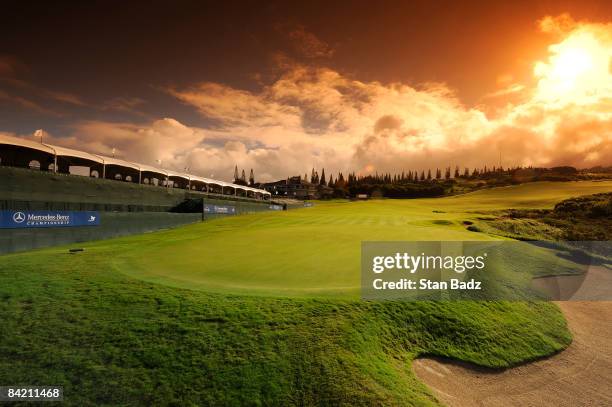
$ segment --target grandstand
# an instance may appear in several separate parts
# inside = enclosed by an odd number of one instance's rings
[[[133,162],[25,139],[0,135],[0,238],[0,254],[45,247],[149,232],[222,217],[263,211],[278,210],[279,205],[271,201],[271,193],[263,190]],[[24,223],[17,224],[13,219],[39,215],[46,216],[64,216],[71,219],[86,216],[96,219],[96,223],[84,225],[71,221],[62,226]]]
[[[0,135],[0,165],[5,166],[17,167],[62,174],[78,175],[137,184],[157,186],[163,188],[176,188],[209,194],[240,197],[257,200],[270,201],[271,193],[267,191],[185,173],[171,171],[151,166],[95,154],[21,138]]]

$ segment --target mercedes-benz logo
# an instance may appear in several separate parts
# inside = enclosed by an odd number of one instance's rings
[[[25,221],[25,214],[22,212],[15,212],[13,215],[13,221],[16,223],[21,223]]]

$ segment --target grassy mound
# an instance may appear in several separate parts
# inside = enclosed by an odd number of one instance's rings
[[[65,401],[70,405],[321,405],[436,405],[435,400],[410,372],[411,359],[420,354],[444,355],[489,366],[506,366],[552,353],[565,347],[571,341],[562,316],[553,304],[539,303],[454,302],[372,303],[348,300],[302,299],[279,299],[251,296],[233,296],[167,287],[130,278],[109,269],[106,257],[79,256],[46,251],[27,256],[7,255],[0,266],[0,315],[4,323],[0,336],[0,382],[10,384],[52,384],[65,386]]]
[[[553,209],[528,209],[503,211],[498,217],[485,222],[487,232],[513,238],[527,240],[604,241],[612,240],[612,193],[600,193],[596,194],[570,198],[557,203]]]

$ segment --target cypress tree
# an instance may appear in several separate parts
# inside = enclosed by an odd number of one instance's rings
[[[251,168],[250,172],[249,181],[249,185],[252,186],[255,184],[255,181],[253,169]]]

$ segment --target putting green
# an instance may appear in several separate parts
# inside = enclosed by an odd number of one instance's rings
[[[261,213],[216,220],[161,232],[87,244],[87,255],[102,254],[112,259],[111,264],[120,272],[148,281],[179,287],[226,293],[292,296],[327,296],[354,297],[359,294],[360,276],[360,245],[363,240],[488,240],[497,238],[486,234],[467,231],[462,220],[475,219],[485,211],[513,208],[546,208],[561,200],[574,196],[612,191],[612,182],[580,182],[562,183],[542,182],[480,191],[464,195],[434,199],[317,202],[314,207],[284,212]]]

